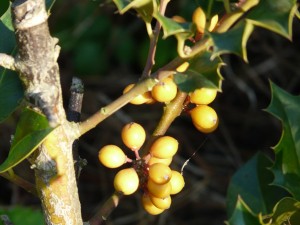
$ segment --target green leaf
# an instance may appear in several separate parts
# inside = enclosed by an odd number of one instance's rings
[[[296,0],[261,0],[258,5],[253,8],[246,17],[249,22],[253,24],[267,29],[277,33],[291,40],[292,32],[292,20],[297,8]]]
[[[153,14],[156,10],[157,12],[157,6],[156,1],[149,1],[149,3],[145,5],[141,6],[143,7],[136,8],[136,10],[138,13],[146,23],[151,23],[153,16]]]
[[[118,9],[120,14],[124,14],[127,11],[132,8],[137,9],[149,4],[151,1],[151,3],[157,0],[113,0]]]
[[[42,142],[47,136],[55,128],[50,128],[47,120],[45,116],[34,111],[26,107],[23,112],[17,125],[16,132],[12,144],[9,154],[7,158],[0,166],[0,174],[10,169],[18,164],[29,156]]]
[[[222,79],[223,79],[220,73],[220,69],[223,64],[219,57],[212,59],[210,54],[212,53],[206,52],[203,54],[195,57],[189,61],[190,65],[186,71],[182,73],[175,73],[174,79],[180,90],[187,92],[191,92],[198,88],[204,87],[213,88],[220,90],[221,86]]]
[[[242,57],[246,62],[248,61],[247,56],[246,46],[248,39],[251,34],[253,30],[253,26],[251,23],[247,23],[244,21],[242,21],[233,28],[226,32],[222,33],[211,33],[209,34],[213,40],[214,44],[213,49],[213,55],[212,57],[218,56],[225,53],[233,53],[237,55]]]
[[[293,96],[283,90],[271,82],[272,98],[270,104],[266,110],[277,118],[282,122],[283,131],[279,143],[274,147],[275,155],[275,162],[272,168],[275,178],[273,184],[280,186],[284,188],[288,191],[298,200],[300,200],[300,162],[300,128],[299,124],[300,118],[300,96]]]
[[[255,215],[243,201],[241,197],[238,197],[238,200],[232,215],[228,222],[225,223],[228,225],[260,225],[264,223],[261,223],[259,217]]]
[[[23,97],[23,88],[21,82],[18,77],[17,73],[0,68],[0,106],[1,104],[0,111],[0,122],[7,118],[19,105]],[[3,20],[6,20],[7,15],[5,16],[3,15],[0,19],[0,52],[12,55],[14,51],[16,44],[14,32],[7,27],[3,22]]]
[[[1,104],[0,111],[0,122],[6,119],[19,105],[23,98],[23,88],[21,82],[18,77],[17,74],[10,71],[6,71],[4,70],[1,74],[1,69],[0,72],[0,106]]]
[[[0,215],[7,215],[13,224],[18,225],[18,224],[27,225],[31,225],[38,224],[40,225],[45,224],[43,215],[41,211],[41,210],[30,208],[31,207],[13,206],[15,207],[7,208],[0,208]],[[0,223],[1,225],[1,221]]]
[[[6,11],[0,18],[0,19],[2,22],[9,30],[14,31],[13,24],[12,25],[11,9],[11,2],[9,2],[9,6]]]
[[[273,213],[270,217],[269,215],[267,221],[271,221],[270,225],[281,225],[286,223],[287,224],[298,224],[300,220],[300,202],[292,198],[288,197],[284,198],[278,202],[274,208]]]
[[[185,40],[188,38],[193,36],[195,32],[195,28],[193,24],[191,23],[179,23],[170,18],[168,18],[162,15],[158,12],[154,14],[154,17],[159,21],[163,28],[163,32],[164,32],[163,38],[166,38],[172,35],[179,34],[184,34],[184,38]]]
[[[46,7],[48,11],[49,13],[52,8],[56,0],[46,0]]]
[[[273,162],[262,153],[258,153],[254,156],[234,174],[229,185],[227,195],[227,214],[231,216],[235,208],[236,201],[237,201],[239,195],[253,211],[254,213],[259,214],[257,213],[267,214],[271,213],[275,205],[282,197],[287,196],[287,193],[282,189],[276,186],[270,184],[274,178],[272,173],[268,168],[272,166]]]

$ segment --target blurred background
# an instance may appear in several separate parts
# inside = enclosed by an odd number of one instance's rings
[[[226,55],[222,57],[226,65],[222,69],[224,79],[221,91],[212,105],[217,112],[220,119],[219,128],[211,134],[205,135],[199,132],[193,127],[190,117],[184,113],[172,124],[167,134],[176,138],[180,142],[179,151],[171,165],[172,169],[179,170],[187,159],[198,149],[201,148],[191,159],[183,172],[186,184],[182,192],[174,197],[171,208],[159,216],[151,216],[145,213],[140,203],[141,192],[124,198],[108,219],[105,224],[121,225],[130,224],[215,225],[223,224],[226,219],[226,193],[232,174],[258,151],[264,152],[272,158],[273,154],[271,147],[276,145],[281,135],[281,125],[279,121],[263,110],[267,107],[270,101],[270,80],[292,94],[298,95],[300,90],[300,22],[295,20],[293,24],[293,40],[289,41],[278,35],[257,27],[251,36],[247,45],[249,63],[247,64],[234,55]],[[82,114],[82,120],[86,119],[102,107],[108,104],[121,95],[124,88],[130,83],[137,82],[145,65],[149,42],[144,23],[131,11],[122,16],[118,14],[115,5],[108,1],[95,1],[79,0],[65,1],[57,0],[52,10],[49,22],[51,33],[60,40],[61,52],[59,60],[64,97],[67,108],[71,81],[73,76],[81,77],[85,86]],[[86,220],[92,216],[100,205],[113,193],[113,177],[119,169],[107,169],[98,162],[97,154],[101,147],[108,144],[120,145],[128,155],[133,157],[132,153],[124,147],[120,137],[121,128],[127,123],[133,121],[142,124],[150,137],[162,114],[163,105],[157,103],[153,105],[144,105],[140,106],[128,105],[107,119],[79,140],[79,156],[89,162],[83,169],[78,182],[83,216]],[[3,209],[18,205],[39,209],[39,200],[0,177],[0,205]],[[176,57],[176,41],[173,37],[158,42],[155,70]],[[10,137],[14,132],[18,117],[18,111],[0,126],[1,144],[0,163],[4,160],[8,153]],[[166,16],[180,15],[190,21],[193,10],[197,7],[196,0],[171,1]],[[23,171],[29,165],[25,162],[16,168],[16,173],[21,173],[29,179],[33,180],[32,173]]]

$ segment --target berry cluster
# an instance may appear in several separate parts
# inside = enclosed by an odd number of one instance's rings
[[[129,159],[125,154],[122,149],[115,145],[107,145],[101,148],[98,155],[100,163],[109,168],[116,168],[128,162],[132,163],[132,167],[120,170],[115,176],[114,181],[114,186],[115,190],[121,192],[125,195],[133,194],[139,188],[143,191],[142,202],[144,208],[149,214],[156,215],[161,213],[170,207],[171,203],[171,197],[169,196],[179,193],[183,188],[185,183],[183,177],[179,172],[170,169],[169,165],[170,165],[173,157],[176,153],[178,149],[178,141],[172,137],[168,136],[162,136],[157,138],[151,145],[149,150],[149,154],[142,158],[139,155],[139,151],[145,141],[146,135],[142,126],[136,123],[128,123],[122,130],[121,135],[123,143],[130,149],[135,152],[136,158],[135,160]]]
[[[204,133],[209,133],[213,131],[217,128],[218,124],[218,118],[217,114],[214,109],[208,106],[217,96],[217,90],[210,88],[199,88],[193,92],[189,93],[189,98],[187,102],[189,102],[196,106],[190,110],[190,114],[194,125],[198,130]],[[166,78],[160,83],[154,86],[152,90],[145,93],[134,98],[130,103],[138,105],[146,103],[147,104],[152,103],[156,101],[161,102],[168,102],[172,101],[175,97],[177,93],[177,86],[171,77],[171,76]],[[177,72],[182,72],[186,71],[189,66],[189,62],[185,62],[176,69]],[[130,90],[135,84],[130,84],[124,89],[124,93]]]

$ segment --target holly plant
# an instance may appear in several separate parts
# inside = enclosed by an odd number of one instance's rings
[[[46,224],[97,224],[108,217],[125,195],[141,192],[141,204],[146,212],[154,216],[165,212],[172,207],[172,197],[179,194],[186,184],[183,172],[171,169],[170,165],[180,144],[176,137],[165,134],[175,119],[185,112],[189,115],[196,130],[204,134],[209,134],[217,129],[219,122],[218,114],[210,104],[222,90],[223,77],[221,73],[224,63],[222,58],[224,54],[235,54],[247,63],[247,43],[254,29],[260,27],[276,33],[288,39],[292,40],[292,20],[299,16],[297,0],[198,0],[189,19],[179,15],[169,17],[165,15],[166,9],[172,7],[173,1],[167,0],[115,0],[107,2],[121,15],[130,13],[143,22],[149,41],[149,48],[146,63],[138,81],[128,84],[121,95],[109,104],[99,109],[83,122],[79,118],[83,89],[83,85],[80,79],[73,79],[70,103],[67,111],[63,108],[62,90],[59,67],[57,60],[60,53],[59,40],[50,34],[48,22],[55,0],[15,0],[7,4],[4,0],[0,5],[4,10],[0,18],[0,67],[0,122],[4,121],[16,110],[20,113],[7,158],[0,165],[0,175],[29,192],[39,197]],[[235,173],[228,188],[228,219],[226,224],[233,225],[260,225],[298,224],[300,220],[300,151],[299,140],[300,100],[298,96],[292,96],[270,81],[272,97],[271,102],[266,110],[282,122],[282,135],[279,142],[274,148],[275,160],[271,159],[262,153],[258,153]],[[111,197],[103,204],[98,214],[83,223],[77,187],[77,179],[84,161],[77,156],[75,144],[78,138],[87,133],[127,104],[133,104],[138,109],[140,104],[163,105],[164,109],[160,120],[151,135],[147,135],[143,127],[135,121],[126,124],[120,132],[120,138],[128,150],[111,143],[99,147],[99,152],[95,154],[101,164],[109,168],[122,167],[116,174],[113,183],[115,190]],[[154,71],[158,40],[175,38],[177,47],[177,57]],[[14,172],[15,167],[26,159],[35,174],[34,184]]]

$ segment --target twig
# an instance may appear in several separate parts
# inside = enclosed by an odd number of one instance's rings
[[[81,79],[74,77],[73,76],[72,83],[70,89],[71,94],[68,107],[67,116],[67,120],[71,122],[80,122],[81,113],[83,96],[84,92],[84,84],[83,84]],[[86,160],[80,158],[78,152],[78,139],[76,139],[73,143],[72,148],[74,161],[76,162],[75,166],[75,170],[77,177],[78,179],[82,168],[82,166],[86,165]]]
[[[181,113],[183,108],[183,104],[186,98],[187,94],[187,93],[180,91],[177,94],[176,98],[173,101],[166,105],[163,115],[160,120],[158,125],[153,133],[153,136],[160,136],[164,134],[166,134],[165,133],[171,124]]]
[[[160,25],[159,21],[156,21],[156,25],[154,31],[150,37],[150,44],[147,59],[146,64],[143,71],[142,76],[143,77],[150,76],[152,68],[155,63],[155,57],[157,45],[158,40],[161,28],[161,23]],[[167,4],[171,1],[169,0],[162,0],[160,3],[160,7],[159,11],[161,15],[164,15],[166,10]]]
[[[207,51],[208,48],[213,45],[213,41],[209,36],[200,41],[195,44],[191,49],[191,53],[183,57],[177,57],[169,63],[156,72],[152,74],[146,79],[142,80],[133,87],[130,91],[123,95],[107,106],[101,109],[85,121],[79,124],[80,136],[97,126],[101,122],[112,114],[116,111],[124,106],[136,96],[144,93],[152,88],[155,84],[175,71],[176,68],[188,59]],[[242,12],[248,10],[252,7],[258,3],[255,1],[246,1],[240,3],[238,9],[230,14],[228,14],[220,21],[219,25],[216,29],[216,32],[224,32],[230,29],[231,25],[240,19],[243,14]]]
[[[6,69],[12,70],[16,70],[15,65],[15,61],[13,57],[9,55],[2,53],[0,53],[0,67],[2,67]]]
[[[10,220],[8,216],[6,215],[0,215],[0,220],[2,221],[3,225],[14,225]]]
[[[37,196],[37,191],[35,185],[28,181],[22,178],[15,174],[13,176],[11,175],[7,172],[3,173],[0,173],[0,177],[1,176],[5,178],[11,182],[22,188],[28,192],[36,196]]]
[[[108,217],[111,213],[118,205],[123,196],[123,194],[119,192],[116,192],[102,205],[97,214],[96,214],[89,220],[89,224],[92,225],[101,225]]]

